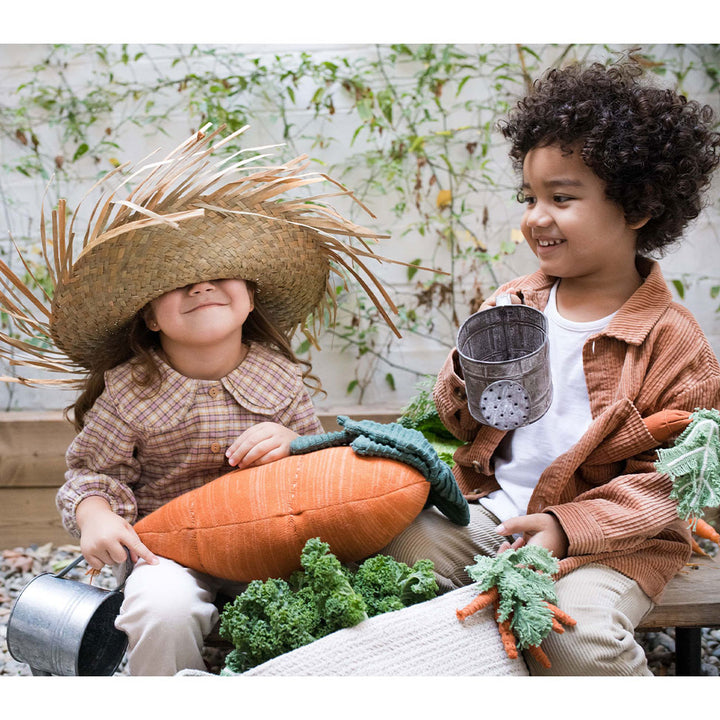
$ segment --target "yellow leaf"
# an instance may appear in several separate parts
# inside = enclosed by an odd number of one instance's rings
[[[117,167],[121,164],[119,160],[117,158],[111,157],[110,159],[109,157],[109,162],[114,166],[112,167]]]
[[[511,228],[511,242],[517,245],[524,243],[525,239],[521,231],[516,228]]]
[[[486,243],[478,237],[472,234],[468,233],[468,237],[473,241],[477,249],[483,252],[487,252],[488,248]]]
[[[437,207],[442,210],[450,205],[452,201],[452,192],[449,190],[440,190],[438,193],[436,203],[437,201]]]

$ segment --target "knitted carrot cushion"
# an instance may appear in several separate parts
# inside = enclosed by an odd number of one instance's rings
[[[419,471],[394,459],[358,456],[351,447],[332,447],[305,454],[293,455],[262,466],[229,472],[204,486],[176,498],[136,523],[135,529],[141,539],[153,552],[205,573],[241,582],[272,577],[285,577],[298,568],[302,549],[308,538],[319,537],[329,544],[334,554],[343,562],[358,561],[380,550],[396,535],[408,526],[425,506],[431,485]]]

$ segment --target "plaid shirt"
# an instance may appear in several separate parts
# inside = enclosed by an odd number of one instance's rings
[[[106,499],[116,513],[133,523],[175,497],[202,485],[233,469],[227,462],[224,451],[240,434],[254,424],[265,421],[276,422],[302,435],[321,433],[323,429],[304,385],[299,367],[262,345],[254,343],[240,366],[220,380],[203,380],[184,377],[155,354],[160,371],[160,382],[148,388],[139,387],[132,376],[132,360],[105,373],[106,388],[85,417],[85,426],[68,448],[66,481],[57,494],[56,502],[65,528],[77,538],[80,534],[75,519],[75,510],[80,501],[91,495],[99,495]]]

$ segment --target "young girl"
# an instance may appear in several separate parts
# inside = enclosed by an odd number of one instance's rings
[[[346,220],[329,208],[300,199],[270,202],[286,190],[324,179],[312,174],[298,174],[303,158],[279,167],[254,167],[242,176],[239,163],[220,169],[210,153],[233,136],[211,146],[216,133],[192,137],[160,163],[146,167],[148,175],[126,199],[103,198],[86,234],[83,250],[73,263],[70,233],[64,233],[64,203],[53,220],[55,260],[47,263],[56,282],[47,336],[67,357],[67,363],[41,361],[43,367],[76,368],[87,373],[73,411],[78,434],[67,452],[66,482],[56,495],[65,528],[77,538],[88,564],[97,570],[106,564],[122,567],[128,551],[135,566],[125,583],[125,597],[116,625],[129,636],[129,672],[134,675],[170,675],[187,668],[203,669],[202,644],[219,616],[213,601],[218,591],[237,592],[241,586],[196,572],[150,552],[133,530],[134,523],[166,502],[233,469],[263,464],[287,456],[293,437],[323,432],[305,386],[320,387],[307,362],[304,371],[290,347],[290,336],[298,326],[304,327],[309,315],[325,309],[331,259],[346,265],[342,252],[363,269],[359,252],[331,237],[332,233],[362,237],[378,237]],[[365,272],[387,300],[376,278]]]
[[[641,419],[661,410],[720,406],[720,367],[701,330],[688,311],[673,302],[659,267],[648,255],[669,245],[701,210],[701,195],[718,163],[720,136],[712,130],[711,109],[640,81],[640,67],[630,60],[610,67],[574,65],[549,72],[513,110],[501,130],[512,143],[511,157],[523,177],[519,198],[525,205],[521,232],[540,263],[539,271],[506,284],[484,306],[490,307],[501,292],[542,311],[548,316],[553,403],[539,421],[507,433],[476,422],[469,414],[464,381],[455,348],[438,375],[434,395],[439,414],[452,433],[468,443],[455,453],[455,477],[471,503],[472,523],[464,529],[450,525],[433,510],[426,511],[384,551],[407,563],[424,556],[434,560],[440,583],[448,590],[471,582],[464,569],[477,554],[489,555],[526,543],[543,545],[561,560],[557,586],[558,606],[577,620],[577,625],[542,642],[553,668],[545,670],[531,657],[526,658],[532,674],[583,675],[650,675],[642,648],[634,641],[633,630],[690,555],[690,532],[669,497],[672,482],[654,469],[656,443]]]

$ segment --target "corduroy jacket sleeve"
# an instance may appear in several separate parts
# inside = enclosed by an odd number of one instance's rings
[[[543,511],[551,513],[559,520],[568,537],[568,555],[593,555],[631,550],[651,538],[656,537],[678,520],[676,500],[670,499],[672,484],[668,476],[656,472],[654,464],[657,458],[655,450],[648,450],[628,459],[621,474],[607,482],[581,494],[569,502],[548,507]],[[717,407],[720,400],[720,376],[714,375],[694,384],[691,388],[677,395],[665,408],[691,411],[698,407]]]
[[[454,348],[448,355],[435,383],[433,391],[433,396],[440,419],[448,430],[460,440],[467,442],[473,440],[481,426],[471,415],[468,408],[467,398],[465,385],[459,365],[457,349]]]

